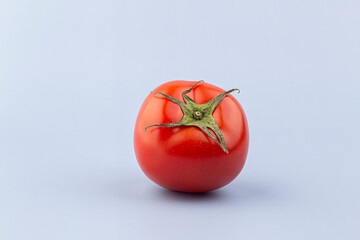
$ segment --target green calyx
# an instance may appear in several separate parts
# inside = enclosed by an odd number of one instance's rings
[[[195,126],[199,128],[216,142],[222,148],[224,152],[229,153],[227,148],[225,142],[223,135],[212,115],[215,109],[225,96],[229,94],[234,91],[241,91],[238,89],[232,89],[226,92],[220,94],[216,97],[209,101],[203,104],[198,104],[185,94],[189,92],[200,82],[205,82],[202,80],[195,83],[192,87],[188,89],[183,92],[183,97],[184,103],[170,96],[160,92],[152,91],[152,93],[157,93],[162,95],[176,104],[181,108],[184,114],[183,118],[178,122],[171,123],[165,124],[156,124],[150,125],[145,128],[145,132],[149,128],[154,126],[167,127],[190,126]],[[210,128],[213,132],[209,131]]]

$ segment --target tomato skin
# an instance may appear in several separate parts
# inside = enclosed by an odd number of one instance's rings
[[[248,126],[245,114],[240,104],[232,95],[228,95],[222,100],[212,114],[224,137],[229,153],[225,153],[217,143],[198,128],[192,126],[170,127],[151,127],[145,133],[145,127],[154,124],[162,124],[181,121],[183,113],[179,106],[160,95],[155,93],[150,93],[144,101],[139,112],[135,125],[134,140],[135,153],[139,164],[146,176],[159,185],[171,190],[194,193],[211,191],[223,187],[236,178],[244,166],[249,146],[249,135]],[[205,103],[226,91],[213,85],[206,83],[201,83],[191,90],[187,95],[199,104]],[[171,96],[183,102],[182,93],[196,82],[176,80],[168,82],[161,85],[154,90]]]

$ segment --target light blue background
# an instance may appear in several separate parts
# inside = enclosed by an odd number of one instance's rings
[[[0,0],[0,240],[144,239],[165,240],[216,239],[360,239],[360,162],[359,144],[360,128],[360,2],[356,0],[321,1],[317,0],[295,1],[283,0],[225,1],[121,1]],[[249,121],[251,144],[246,166],[241,174],[233,183],[218,191],[201,195],[180,194],[164,190],[148,180],[137,165],[132,144],[134,123],[141,104],[148,93],[159,84],[173,79],[204,80],[225,89],[241,88],[241,95],[234,95],[244,107]]]

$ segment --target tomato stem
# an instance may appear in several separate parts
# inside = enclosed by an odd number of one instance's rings
[[[202,119],[203,115],[200,111],[195,111],[193,115],[194,118],[198,120]]]
[[[214,111],[218,105],[223,99],[227,95],[234,91],[238,91],[240,94],[240,89],[232,89],[220,94],[211,100],[203,104],[198,104],[188,96],[185,94],[192,90],[197,84],[204,81],[202,80],[195,83],[192,87],[188,89],[183,92],[183,97],[184,103],[170,96],[160,92],[152,91],[152,93],[160,94],[176,104],[181,108],[184,114],[183,118],[179,122],[163,124],[156,124],[150,125],[145,128],[145,132],[149,128],[154,126],[165,127],[191,126],[195,126],[199,128],[216,142],[222,148],[224,152],[229,153],[228,149],[227,149],[223,135],[216,122],[212,115]],[[209,130],[210,128],[213,132],[213,133]]]

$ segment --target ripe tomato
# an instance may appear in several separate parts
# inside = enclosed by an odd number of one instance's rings
[[[161,85],[148,95],[141,107],[135,124],[134,141],[135,153],[139,164],[144,173],[153,181],[159,185],[172,190],[186,192],[205,192],[217,189],[226,185],[236,178],[244,166],[248,150],[249,140],[248,126],[245,114],[240,104],[232,95],[227,95],[234,90],[226,92],[212,84],[188,81],[171,81]],[[218,98],[222,93],[222,99]]]

